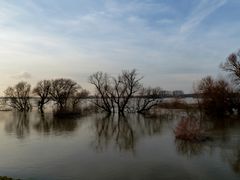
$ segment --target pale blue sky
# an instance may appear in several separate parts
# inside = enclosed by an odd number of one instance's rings
[[[106,71],[114,76],[123,69],[129,69],[136,68],[144,77],[143,83],[147,86],[159,86],[165,89],[182,89],[187,92],[191,92],[193,82],[198,80],[207,75],[216,75],[220,74],[219,64],[224,61],[228,54],[239,49],[240,35],[240,0],[0,0],[0,73],[1,77],[0,84],[0,92],[8,86],[22,80],[28,80],[33,86],[38,80],[46,78],[67,77],[72,78],[86,88],[90,88],[87,79],[90,74],[96,71]]]

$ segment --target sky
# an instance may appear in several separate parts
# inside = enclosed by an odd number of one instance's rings
[[[34,86],[40,79],[50,79],[62,77],[71,78],[76,81],[83,87],[91,90],[92,86],[88,82],[88,76],[97,71],[103,71],[115,76],[123,70],[137,69],[144,78],[141,82],[146,86],[158,86],[166,90],[183,90],[187,93],[191,93],[193,84],[207,75],[220,76],[223,72],[219,69],[219,64],[225,61],[227,56],[240,48],[240,19],[240,0],[0,0],[0,77],[0,95],[7,86],[13,85],[20,81],[27,81]]]

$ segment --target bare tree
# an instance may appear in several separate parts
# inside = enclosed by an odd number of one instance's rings
[[[72,107],[73,111],[77,110],[77,107],[78,109],[80,102],[81,104],[82,99],[87,98],[89,95],[89,91],[85,90],[86,89],[82,89],[80,90],[79,90],[76,92],[75,93],[71,99],[72,99]]]
[[[5,91],[5,97],[6,101],[10,107],[11,107],[19,111],[27,111],[31,110],[30,97],[29,98],[31,87],[31,85],[26,82],[20,82],[13,87],[8,87]]]
[[[238,53],[233,53],[229,55],[225,63],[220,65],[221,68],[227,72],[229,72],[237,86],[239,86],[240,80],[240,51],[239,49]]]
[[[66,79],[60,78],[62,79],[58,79],[52,80],[51,84],[51,88],[50,92],[49,92],[53,101],[57,104],[57,108],[59,112],[67,110],[67,108],[70,98],[74,96],[74,95],[78,90],[80,87],[77,83],[70,79]]]
[[[89,82],[95,87],[96,91],[94,103],[97,107],[109,113],[112,113],[110,112],[114,111],[114,106],[112,96],[112,90],[110,78],[108,74],[101,72],[97,72],[95,73],[89,77]]]
[[[109,113],[114,112],[115,112],[115,106],[117,107],[118,111],[118,113],[122,114],[124,113],[129,102],[130,98],[132,98],[142,86],[139,81],[143,78],[142,77],[138,77],[138,75],[135,69],[134,69],[130,71],[124,70],[117,78],[111,77],[107,74],[106,73],[98,72],[94,74],[89,77],[89,82],[95,86],[96,92],[96,98],[94,102],[98,107]]]
[[[135,109],[136,107],[136,112],[144,114],[145,113],[149,112],[152,108],[160,103],[162,99],[162,92],[161,88],[158,87],[154,88],[148,87],[150,88],[142,88],[139,93],[137,97],[136,98],[136,102]]]
[[[49,80],[43,80],[39,82],[38,82],[36,86],[33,90],[33,94],[39,95],[40,99],[38,102],[38,107],[41,112],[43,112],[44,106],[44,105],[50,101],[50,97],[51,81]]]
[[[114,91],[112,91],[112,97],[117,105],[118,111],[119,113],[123,114],[125,111],[130,99],[131,98],[137,93],[142,86],[140,82],[140,81],[142,78],[143,77],[138,77],[137,71],[134,69],[130,71],[125,70],[121,72],[123,73],[117,77],[119,78],[113,78],[113,87]]]

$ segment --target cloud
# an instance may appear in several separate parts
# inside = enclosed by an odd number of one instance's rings
[[[180,28],[180,32],[183,33],[187,33],[191,31],[196,27],[207,17],[216,10],[222,6],[228,1],[226,0],[201,0],[197,7],[193,10],[191,14],[188,18],[186,22],[184,22]]]
[[[29,73],[27,72],[22,72],[11,76],[12,78],[17,79],[29,79],[33,76]]]
[[[131,1],[125,0],[97,1],[81,1],[75,0],[73,4],[62,1],[57,4],[55,0],[42,2],[34,1],[26,1],[31,3],[8,2],[4,4],[0,3],[0,57],[2,77],[8,75],[4,84],[12,83],[13,79],[28,79],[33,83],[43,78],[62,77],[74,77],[79,83],[83,84],[87,82],[87,76],[94,72],[99,70],[114,74],[124,69],[137,68],[146,78],[146,83],[150,82],[152,86],[159,83],[164,88],[175,88],[191,89],[192,81],[196,78],[191,74],[196,73],[197,78],[203,74],[215,73],[221,60],[239,44],[238,34],[240,27],[234,17],[229,21],[225,21],[226,25],[216,20],[216,25],[208,28],[208,32],[203,32],[194,31],[196,27],[204,27],[203,21],[212,13],[225,4],[227,0],[196,0],[197,6],[179,6],[177,2],[172,3],[149,0],[142,1],[136,0]],[[218,15],[218,19],[224,16],[232,17],[230,13]],[[27,71],[10,76],[7,74],[13,74],[21,70]],[[185,14],[186,8],[190,9],[190,16]],[[28,72],[34,72],[33,78]]]

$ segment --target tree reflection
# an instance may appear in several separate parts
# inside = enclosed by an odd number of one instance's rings
[[[111,116],[97,117],[95,121],[94,127],[96,136],[95,141],[95,148],[100,151],[106,149],[109,145],[113,145],[117,147],[117,149],[127,151],[135,152],[136,143],[139,138],[146,135],[150,136],[161,132],[162,126],[165,119],[161,118],[146,118],[141,115],[130,115],[126,116]]]
[[[136,120],[136,121],[135,125],[137,126],[136,129],[141,131],[141,135],[148,135],[150,136],[161,133],[162,131],[163,125],[167,123],[171,120],[173,119],[171,115],[167,113],[163,114],[162,114],[157,117],[153,116],[154,117],[149,116],[145,116],[139,115],[135,116]]]
[[[17,137],[18,138],[22,139],[29,135],[30,131],[29,122],[29,113],[25,112],[14,112],[11,120],[6,124],[5,128],[6,132],[11,133],[15,133]]]
[[[238,143],[237,147],[235,147],[232,149],[224,149],[222,154],[223,158],[224,159],[228,162],[232,170],[236,173],[240,174],[240,146]]]
[[[39,114],[41,115],[38,114],[39,119],[37,123],[35,125],[34,123],[34,128],[39,132],[43,132],[47,134],[50,133],[51,129],[51,122],[48,120],[51,119],[46,114],[42,113]]]
[[[234,171],[235,172],[240,174],[240,145],[235,151],[234,149],[233,155],[230,159],[229,157],[229,161],[231,166]]]
[[[125,150],[134,150],[135,139],[134,135],[133,130],[126,118],[127,117],[119,116],[106,116],[102,118],[97,118],[95,122],[96,134],[96,143],[97,141],[96,148],[98,150],[102,150],[107,147],[110,143],[112,140],[117,145],[120,150],[124,149]]]
[[[73,132],[77,129],[78,123],[77,123],[78,121],[74,118],[57,118],[52,115],[52,114],[38,114],[38,116],[39,120],[33,126],[36,131],[40,133],[44,133],[46,135],[50,133],[60,133]]]
[[[200,155],[204,150],[204,144],[201,142],[193,142],[182,140],[175,140],[176,149],[178,153],[187,157],[190,158],[194,156]]]
[[[136,137],[134,135],[133,129],[131,125],[129,123],[127,119],[127,118],[120,116],[118,119],[118,121],[116,129],[116,142],[119,147],[120,150],[124,149],[125,150],[134,150],[136,139]]]
[[[45,135],[56,134],[54,135],[68,134],[72,133],[77,129],[79,121],[75,118],[74,117],[64,118],[55,118],[52,113],[31,113],[15,112],[10,115],[11,119],[6,123],[5,127],[5,131],[10,134],[15,134],[17,137],[22,139],[30,135],[30,131],[33,130],[37,131],[38,133],[42,133]]]

